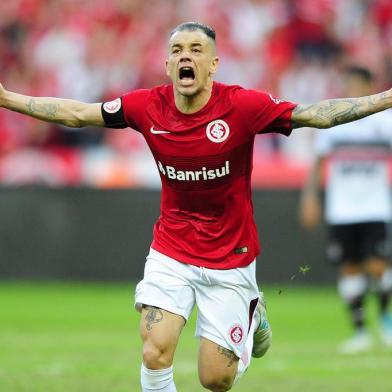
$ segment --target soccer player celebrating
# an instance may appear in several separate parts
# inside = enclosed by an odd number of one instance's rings
[[[136,288],[136,306],[141,312],[140,332],[143,343],[143,359],[141,367],[141,385],[144,392],[158,390],[162,392],[176,392],[173,376],[173,358],[181,332],[194,306],[198,307],[197,335],[200,339],[198,365],[200,382],[205,388],[216,392],[229,390],[249,365],[251,356],[262,357],[268,349],[271,341],[271,330],[267,320],[263,298],[259,295],[255,275],[255,259],[260,250],[253,215],[250,185],[253,143],[256,134],[275,132],[289,135],[293,128],[304,126],[325,128],[355,120],[392,107],[392,90],[363,98],[329,100],[310,105],[298,105],[277,99],[265,93],[217,83],[212,78],[218,67],[214,29],[208,26],[192,22],[179,25],[170,34],[166,72],[173,84],[128,93],[110,102],[90,104],[61,99],[29,97],[0,89],[0,106],[44,120],[75,127],[92,125],[119,128],[130,127],[142,133],[154,156],[162,180],[161,213],[154,228],[153,240],[145,267],[144,278]]]
[[[354,336],[342,343],[338,350],[344,353],[360,353],[372,347],[372,338],[365,328],[364,310],[364,297],[370,283],[376,288],[379,297],[380,309],[381,338],[385,345],[392,347],[392,318],[388,313],[388,306],[392,289],[392,269],[388,266],[387,259],[391,248],[387,234],[392,212],[392,207],[388,171],[392,142],[392,114],[388,111],[348,124],[340,125],[329,132],[322,132],[317,135],[315,146],[317,157],[310,172],[308,181],[301,199],[301,220],[305,227],[312,228],[318,223],[321,208],[318,196],[323,163],[327,157],[330,165],[326,187],[326,201],[325,212],[330,238],[327,253],[331,263],[339,266],[338,292],[348,306],[354,330]],[[370,95],[373,89],[373,77],[369,70],[354,66],[346,69],[344,76],[345,93],[350,96]],[[374,282],[368,282],[369,277]]]

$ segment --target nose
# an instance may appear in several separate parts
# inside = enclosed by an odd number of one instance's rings
[[[192,61],[191,60],[190,56],[189,58],[186,54],[184,55],[180,58],[180,63],[188,62]]]

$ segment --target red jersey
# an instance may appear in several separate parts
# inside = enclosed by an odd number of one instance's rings
[[[246,266],[261,252],[253,212],[251,192],[252,154],[255,134],[275,132],[287,135],[291,133],[291,114],[296,105],[292,103],[281,101],[265,93],[222,84],[214,82],[210,99],[200,111],[192,114],[183,114],[175,107],[173,85],[160,86],[149,90],[135,90],[114,101],[103,104],[102,111],[106,125],[119,128],[128,126],[142,133],[155,159],[162,183],[161,212],[154,229],[152,248],[180,262],[216,269],[230,269]]]

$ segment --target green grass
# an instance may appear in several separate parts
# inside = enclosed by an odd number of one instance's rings
[[[0,392],[106,392],[139,391],[138,379],[141,347],[138,335],[138,314],[132,308],[134,286],[125,284],[89,283],[56,283],[2,282],[0,286]],[[387,351],[379,345],[366,355],[347,357],[336,354],[336,344],[350,333],[345,313],[333,288],[284,287],[281,294],[279,288],[270,287],[265,290],[267,295],[269,316],[274,332],[273,350],[264,358],[253,361],[251,367],[232,391],[301,392],[392,392],[392,351]],[[202,391],[198,382],[196,362],[197,341],[194,337],[194,317],[184,331],[175,359],[175,378],[178,392]],[[376,304],[371,300],[368,315],[376,335]]]

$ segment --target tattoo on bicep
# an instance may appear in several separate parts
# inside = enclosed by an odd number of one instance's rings
[[[150,331],[152,328],[153,324],[157,324],[163,320],[163,312],[158,308],[151,306],[147,306],[146,309],[147,309],[147,313],[145,317],[147,330]]]
[[[217,349],[218,353],[219,353],[228,359],[227,367],[231,367],[234,363],[238,361],[239,359],[232,351],[225,348],[221,346],[217,346]]]
[[[34,99],[30,99],[27,105],[28,114],[32,115],[37,114],[45,115],[46,116],[50,118],[54,118],[57,114],[60,108],[60,105],[56,104],[52,104],[46,103],[38,104]]]

